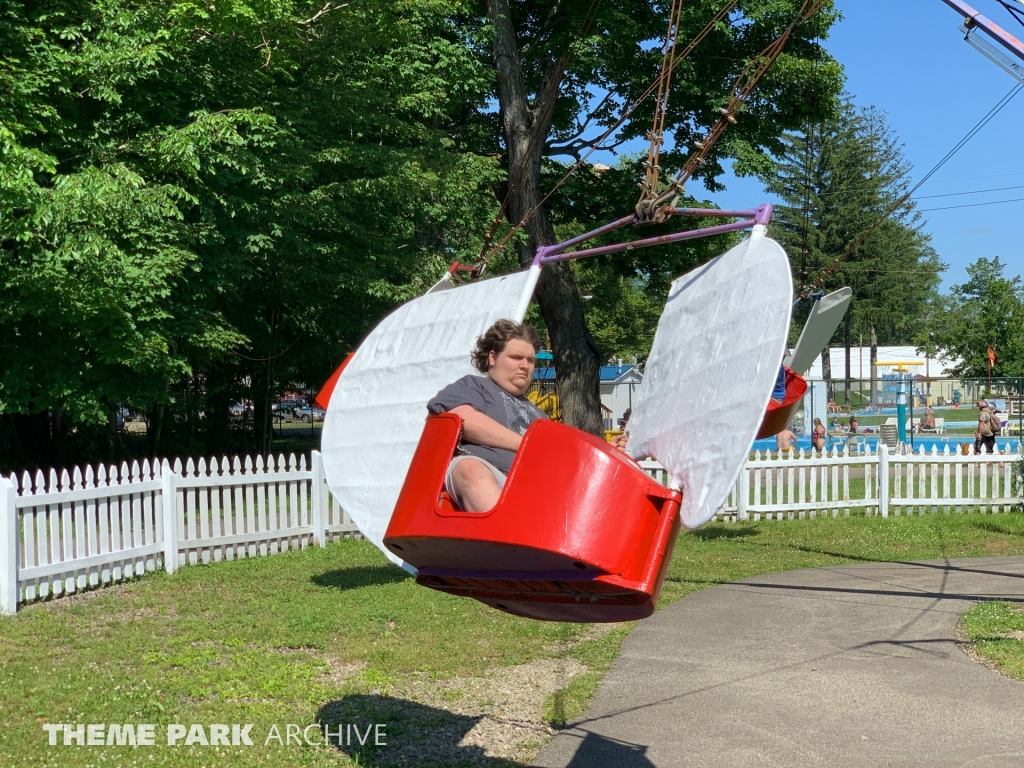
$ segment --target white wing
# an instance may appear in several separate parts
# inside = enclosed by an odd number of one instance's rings
[[[672,486],[683,489],[682,523],[692,529],[709,520],[725,500],[761,423],[784,354],[791,310],[792,283],[788,258],[780,245],[764,236],[759,226],[749,239],[708,263],[673,282],[628,426],[630,455],[652,455],[667,468]]]
[[[846,312],[852,297],[852,289],[847,286],[823,297],[814,304],[792,355],[786,365],[802,376],[811,366],[827,345]]]
[[[330,489],[362,533],[395,562],[399,562],[381,543],[427,416],[426,403],[442,388],[474,370],[469,359],[477,337],[499,318],[512,317],[528,285],[529,272],[521,272],[454,288],[434,291],[402,305],[380,323],[361,344],[339,380],[329,404],[321,441],[325,472]]]

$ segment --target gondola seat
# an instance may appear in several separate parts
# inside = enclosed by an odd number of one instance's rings
[[[428,417],[383,541],[386,548],[418,570],[416,583],[455,595],[472,597],[504,612],[536,619],[579,622],[617,622],[643,618],[652,614],[679,529],[680,494],[655,482],[632,459],[597,437],[558,423],[540,419],[528,428],[495,507],[484,514],[457,510],[443,489],[446,470],[460,440],[462,425],[459,415],[444,413]]]

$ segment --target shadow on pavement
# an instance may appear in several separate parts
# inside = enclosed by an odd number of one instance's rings
[[[396,583],[412,578],[410,574],[398,567],[389,566],[366,566],[328,571],[312,576],[311,580],[316,586],[345,590],[369,586]]]
[[[1007,602],[1024,603],[1024,597],[1000,594],[973,594],[942,592],[867,588],[863,589],[840,587],[741,582],[741,586],[746,588],[812,592],[828,594],[833,593],[864,595],[908,597],[941,600],[983,601],[996,600]]]
[[[654,768],[654,764],[647,757],[647,747],[611,739],[592,733],[587,733],[571,761],[565,768]]]
[[[328,742],[349,757],[356,765],[368,768],[389,768],[393,766],[414,766],[418,768],[459,768],[472,766],[476,768],[524,768],[523,764],[512,760],[488,756],[480,745],[459,745],[481,718],[453,713],[407,700],[376,694],[349,696],[326,703],[317,713],[317,723],[327,727]]]

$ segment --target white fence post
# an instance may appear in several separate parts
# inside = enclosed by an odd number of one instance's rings
[[[18,580],[18,557],[19,549],[18,532],[17,489],[11,481],[0,476],[0,614],[11,615],[16,614],[19,593]]]
[[[878,499],[878,509],[879,513],[883,518],[888,517],[889,495],[889,447],[880,442],[878,446],[878,466],[877,477]]]
[[[167,573],[172,574],[178,570],[178,529],[177,522],[178,512],[176,500],[177,476],[173,473],[170,463],[165,459],[162,464],[161,481],[161,497],[163,521],[164,567]]]
[[[736,501],[737,505],[737,521],[748,521],[749,483],[750,473],[748,468],[749,462],[749,456],[745,461],[740,471],[737,482],[736,489],[737,497]]]
[[[311,518],[313,545],[323,547],[326,543],[326,512],[327,505],[325,476],[321,452],[314,450],[311,453]]]

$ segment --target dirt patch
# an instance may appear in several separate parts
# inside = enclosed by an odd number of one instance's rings
[[[341,686],[357,675],[366,667],[366,663],[362,661],[343,661],[332,654],[322,654],[317,657],[326,665],[326,670],[321,676],[322,681],[333,686]]]
[[[987,667],[1002,674],[1001,670],[989,659],[977,652],[974,642],[969,639],[962,617],[958,622],[954,630],[954,640],[962,652],[975,662]]]
[[[1017,552],[1019,545],[1017,542],[1012,542],[1006,539],[989,539],[985,541],[984,549],[987,556],[999,556]]]
[[[571,659],[541,659],[527,664],[496,669],[481,677],[438,680],[421,677],[392,690],[393,696],[451,713],[462,722],[475,722],[464,735],[457,732],[449,733],[444,729],[428,729],[407,740],[420,755],[428,754],[436,759],[453,763],[465,758],[468,749],[487,758],[512,760],[526,764],[532,759],[538,746],[548,741],[556,732],[542,718],[542,704],[551,694],[567,686],[570,680],[587,669],[582,663]],[[409,756],[390,754],[401,764]]]

